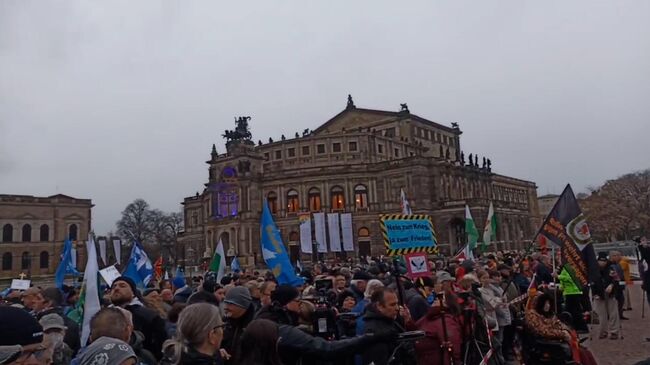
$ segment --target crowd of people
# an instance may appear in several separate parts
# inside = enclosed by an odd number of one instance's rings
[[[631,305],[625,294],[630,269],[618,252],[598,254],[601,280],[591,284],[591,293],[576,286],[566,270],[555,270],[550,256],[539,253],[507,252],[487,253],[474,260],[432,259],[430,276],[408,279],[404,264],[390,258],[380,258],[361,263],[319,263],[299,272],[305,283],[300,286],[280,284],[270,271],[242,271],[219,278],[215,272],[207,272],[202,276],[152,282],[142,290],[128,277],[118,277],[102,294],[102,308],[90,320],[90,338],[87,345],[80,342],[83,313],[79,313],[79,292],[75,288],[33,287],[28,290],[8,292],[0,306],[0,364],[77,364],[81,365],[166,364],[282,365],[313,364],[387,365],[392,364],[501,364],[533,357],[553,340],[560,356],[580,364],[594,364],[593,355],[579,344],[579,337],[593,321],[592,309],[598,314],[598,337],[614,340],[620,337],[620,322]]]

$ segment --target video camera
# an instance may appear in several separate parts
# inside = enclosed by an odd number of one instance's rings
[[[333,292],[333,281],[330,279],[320,279],[315,281],[315,286],[317,295],[313,300],[315,307],[312,320],[313,326],[313,335],[316,336],[328,339],[332,339],[337,336],[336,323],[336,311],[331,307],[337,295]]]

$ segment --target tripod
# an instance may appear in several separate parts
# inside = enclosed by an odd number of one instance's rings
[[[483,365],[487,364],[490,359],[494,358],[497,364],[503,364],[499,357],[494,355],[494,350],[491,339],[488,333],[487,343],[478,339],[476,335],[477,326],[476,325],[478,315],[476,305],[475,303],[473,308],[468,308],[463,311],[465,322],[464,332],[468,339],[466,340],[464,345],[463,364],[468,365],[478,364]],[[485,322],[485,330],[488,330],[487,322]],[[487,348],[487,352],[483,350]]]

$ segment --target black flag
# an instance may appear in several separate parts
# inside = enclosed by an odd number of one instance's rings
[[[575,284],[581,289],[599,279],[599,270],[595,253],[591,240],[589,228],[570,185],[567,185],[563,192],[543,223],[540,232],[550,240],[561,248],[562,265],[571,275]]]

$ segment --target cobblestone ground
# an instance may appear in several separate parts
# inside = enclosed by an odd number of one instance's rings
[[[632,365],[639,361],[650,358],[650,343],[645,340],[646,337],[650,337],[650,309],[647,302],[645,304],[645,318],[642,318],[642,297],[643,293],[639,282],[635,285],[631,287],[631,293],[632,311],[625,311],[623,314],[631,320],[622,321],[622,329],[623,339],[615,340],[611,340],[607,339],[603,340],[598,339],[598,334],[597,329],[592,328],[591,332],[592,334],[591,338],[584,343],[593,353],[599,365]]]

